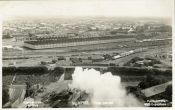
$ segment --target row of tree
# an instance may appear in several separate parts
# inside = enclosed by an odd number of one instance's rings
[[[43,74],[48,72],[48,68],[43,66],[40,66],[36,67],[2,67],[2,71],[3,75],[16,74],[14,73],[23,74],[31,74],[32,72],[32,74],[36,73],[39,74]]]
[[[138,76],[142,76],[150,74],[158,75],[169,76],[171,77],[172,75],[172,70],[170,69],[163,71],[164,70],[155,69],[141,68],[136,68],[132,67],[134,68],[130,67],[109,67],[107,71],[109,71],[113,73],[111,74],[118,75],[122,75],[133,76],[131,75]]]

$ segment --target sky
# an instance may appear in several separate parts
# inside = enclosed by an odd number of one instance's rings
[[[36,0],[28,1],[30,0],[23,1],[21,0],[13,1],[9,0],[11,1],[0,1],[0,12],[2,17],[7,18],[18,16],[109,16],[128,17],[171,17],[173,12],[173,0],[43,0]]]

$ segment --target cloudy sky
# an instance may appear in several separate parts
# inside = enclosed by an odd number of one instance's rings
[[[173,12],[173,0],[44,0],[46,1],[40,0],[35,1],[33,0],[31,1],[27,0],[25,1],[20,0],[16,1],[0,1],[0,12],[2,16],[8,18],[8,17],[23,16],[115,16],[126,17],[124,16],[130,17],[128,16],[135,17],[171,17]]]

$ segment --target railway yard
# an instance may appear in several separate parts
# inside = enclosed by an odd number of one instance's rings
[[[134,57],[139,56],[148,56],[155,57],[162,54],[166,56],[171,57],[171,39],[160,40],[154,41],[148,41],[140,43],[136,43],[136,41],[127,42],[115,43],[105,44],[101,44],[85,46],[70,47],[54,49],[38,50],[31,50],[27,49],[19,50],[15,49],[3,50],[3,65],[6,66],[10,65],[13,66],[13,62],[16,66],[20,65],[31,66],[32,62],[33,66],[37,66],[38,65],[43,61],[49,62],[50,61],[55,60],[59,62],[54,63],[57,65],[68,65],[73,62],[69,59],[74,58],[81,58],[87,60],[88,60],[88,57],[93,57],[100,61],[97,62],[100,63],[114,63],[117,65],[121,65],[122,67],[122,61],[123,63]],[[63,57],[64,55],[65,60],[59,60],[61,61],[56,60],[60,58],[58,57]],[[125,55],[127,52],[131,52],[131,54]],[[111,58],[107,58],[109,59],[104,58],[105,55]],[[133,52],[132,54],[132,51],[137,51],[135,50],[140,50],[137,52]],[[166,58],[164,62],[167,62]],[[119,55],[120,54],[118,53],[122,54],[124,55]],[[117,57],[116,58],[112,58],[113,57]],[[160,58],[157,57],[159,60]],[[117,54],[118,55],[118,59],[117,56]],[[31,63],[27,63],[28,62],[29,62]]]

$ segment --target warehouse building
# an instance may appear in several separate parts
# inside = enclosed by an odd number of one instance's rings
[[[52,48],[65,47],[74,46],[87,45],[91,45],[107,43],[122,42],[135,40],[136,39],[131,36],[106,36],[102,37],[98,37],[82,38],[66,38],[64,37],[60,38],[62,37],[57,38],[59,37],[49,38],[42,38],[35,41],[25,41],[24,43],[24,47],[26,47],[32,49],[41,49]]]

